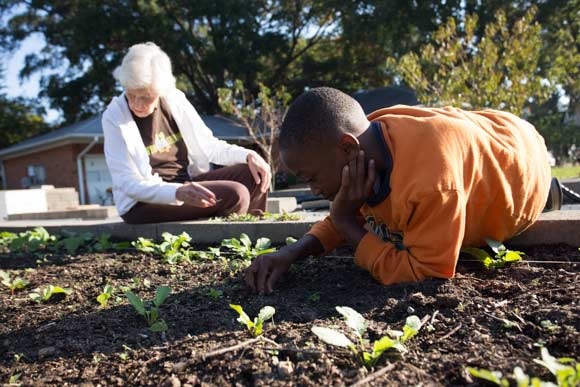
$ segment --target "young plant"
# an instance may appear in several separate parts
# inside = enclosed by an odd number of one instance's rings
[[[168,232],[163,232],[162,237],[163,241],[157,246],[157,251],[163,258],[165,262],[173,265],[182,261],[189,261],[189,257],[187,250],[190,246],[191,237],[185,232],[183,232],[179,235],[174,235]]]
[[[222,297],[223,295],[223,291],[214,289],[215,288],[211,288],[208,292],[208,295],[211,299],[216,300]]]
[[[101,308],[106,308],[110,299],[112,298],[115,292],[115,290],[112,286],[107,284],[103,289],[102,293],[99,294],[96,299],[99,304],[100,304]]]
[[[88,232],[78,234],[71,234],[58,241],[56,245],[56,249],[64,248],[69,255],[74,255],[78,252],[81,247],[86,246],[92,241],[93,235]]]
[[[390,349],[395,349],[402,353],[407,351],[404,343],[417,334],[421,327],[421,322],[419,318],[413,315],[408,317],[402,331],[389,331],[389,336],[385,336],[373,343],[372,352],[366,352],[368,341],[363,336],[367,328],[367,324],[363,316],[353,309],[345,306],[341,307],[337,306],[336,310],[344,317],[346,325],[351,329],[357,338],[356,343],[354,343],[343,333],[333,329],[325,327],[313,327],[311,331],[327,344],[349,348],[357,359],[367,368],[373,367],[377,362],[384,352]]]
[[[245,325],[252,336],[256,337],[260,336],[263,332],[263,326],[266,321],[272,318],[275,313],[275,309],[270,306],[264,306],[260,311],[257,317],[252,321],[240,305],[230,304],[230,307],[236,311],[239,315],[239,318],[237,320],[240,324]]]
[[[72,293],[72,289],[68,288],[63,288],[59,286],[48,285],[47,287],[34,289],[34,292],[29,294],[29,297],[34,301],[38,303],[45,302],[49,301],[52,296],[58,294],[64,294],[65,297]]]
[[[9,244],[9,249],[12,251],[16,251],[35,252],[39,250],[47,248],[50,245],[56,240],[55,236],[50,235],[44,227],[37,227],[35,229],[19,233],[18,236],[12,239]]]
[[[269,238],[259,238],[256,242],[254,247],[252,247],[252,242],[248,235],[242,232],[239,239],[236,238],[226,239],[222,241],[221,246],[228,248],[244,260],[250,261],[258,256],[276,251],[276,248],[270,248],[271,242]]]
[[[513,251],[509,250],[500,242],[485,238],[488,245],[494,252],[495,256],[493,257],[484,250],[482,249],[471,247],[465,247],[461,249],[461,252],[468,254],[480,261],[486,269],[494,269],[503,268],[507,263],[521,261],[522,257],[525,253],[518,251]]]
[[[139,251],[145,253],[154,253],[156,250],[156,246],[155,242],[151,239],[140,237],[135,241],[131,242],[131,245],[137,249]]]
[[[0,275],[1,283],[5,286],[9,288],[11,292],[11,295],[14,295],[15,291],[24,289],[30,282],[20,277],[11,278],[10,273],[0,270]]]
[[[563,358],[557,359],[550,355],[549,351],[545,347],[541,347],[541,359],[534,359],[534,362],[547,368],[556,378],[558,387],[572,387],[580,385],[580,363],[572,358]],[[486,369],[470,367],[466,367],[467,371],[473,376],[487,381],[503,387],[508,387],[510,384],[508,379],[504,377],[500,371],[491,371]],[[529,387],[556,386],[552,383],[543,381],[536,377],[530,377],[519,367],[515,367],[513,371],[513,377],[518,387]]]
[[[94,243],[91,247],[91,251],[95,252],[99,252],[111,250],[125,250],[131,247],[131,243],[127,241],[119,242],[115,243],[110,240],[110,234],[105,233],[100,235],[95,239],[94,238]]]
[[[168,328],[167,324],[164,320],[159,318],[159,309],[171,292],[170,288],[166,286],[161,286],[157,288],[155,298],[149,302],[145,302],[129,290],[125,294],[131,304],[139,315],[143,316],[149,328],[153,332],[165,332]]]
[[[209,247],[207,251],[197,250],[189,250],[188,253],[189,260],[213,260],[221,256],[221,252],[219,248],[220,247]]]

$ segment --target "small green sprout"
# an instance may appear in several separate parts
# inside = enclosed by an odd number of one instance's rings
[[[551,333],[554,333],[560,330],[560,326],[554,323],[547,319],[548,320],[542,320],[540,323],[541,326],[545,329]]]
[[[162,235],[163,240],[157,247],[157,252],[162,255],[165,263],[174,264],[184,261],[189,261],[187,250],[190,246],[191,237],[185,232],[183,232],[179,235],[174,235],[165,231]]]
[[[12,251],[35,252],[39,250],[44,249],[51,245],[56,241],[56,237],[49,234],[45,228],[41,227],[37,227],[37,228],[20,233],[9,241],[8,247]],[[5,236],[7,240],[10,238]]]
[[[152,241],[154,240],[146,238],[140,237],[135,241],[131,242],[131,245],[137,249],[139,251],[145,253],[152,253],[156,251],[156,247],[157,245]]]
[[[20,277],[11,278],[9,272],[4,271],[0,270],[0,275],[1,283],[10,289],[12,295],[14,295],[15,291],[24,289],[30,282]]]
[[[309,301],[316,302],[320,301],[320,292],[314,292],[316,293],[312,293],[308,298]]]
[[[574,359],[568,358],[563,358],[557,359],[550,355],[549,351],[545,347],[541,347],[541,359],[534,359],[534,362],[547,368],[556,378],[559,387],[574,387],[580,385],[580,363]],[[503,387],[508,387],[510,384],[508,379],[503,377],[502,373],[498,371],[491,371],[486,369],[470,367],[466,367],[467,371],[473,376],[487,381]],[[556,386],[552,383],[543,381],[536,377],[531,378],[519,367],[515,367],[513,371],[513,377],[518,387]]]
[[[498,371],[492,371],[482,368],[466,367],[467,371],[473,376],[477,378],[482,379],[495,384],[499,386],[505,387],[509,387],[509,381],[505,378],[504,378],[502,373]]]
[[[115,292],[115,290],[112,286],[108,284],[104,286],[102,293],[99,294],[96,299],[99,304],[100,304],[101,308],[106,308],[110,299],[112,298]]]
[[[89,244],[93,240],[93,235],[88,232],[78,234],[73,233],[65,237],[57,242],[56,247],[57,249],[64,248],[69,255],[75,255],[80,249],[82,247]]]
[[[19,385],[18,382],[20,378],[22,373],[18,373],[16,374],[12,374],[9,378],[8,384],[11,385]]]
[[[144,301],[129,290],[125,294],[131,304],[139,315],[144,317],[150,330],[154,332],[165,332],[168,328],[167,324],[164,320],[159,318],[159,308],[167,298],[171,292],[170,288],[166,286],[161,286],[157,288],[155,298],[146,304]]]
[[[52,296],[56,294],[63,294],[66,296],[72,293],[72,289],[68,288],[63,288],[59,286],[48,285],[47,287],[34,289],[34,292],[29,294],[29,297],[34,301],[38,303],[45,302],[49,301]]]
[[[260,311],[257,317],[252,321],[240,305],[230,304],[230,307],[236,311],[239,315],[239,318],[237,320],[240,324],[245,325],[252,336],[256,337],[260,336],[263,332],[263,328],[264,322],[272,318],[275,313],[275,309],[270,306],[264,306]]]
[[[365,367],[370,368],[375,365],[383,353],[390,349],[394,349],[402,353],[407,351],[404,343],[417,334],[421,327],[421,322],[419,318],[414,315],[407,317],[403,331],[389,331],[389,336],[385,336],[373,343],[372,353],[365,351],[369,340],[362,338],[367,328],[367,324],[363,316],[353,309],[345,306],[341,307],[337,306],[336,310],[344,317],[346,325],[352,330],[357,338],[357,344],[354,343],[343,333],[333,329],[325,327],[314,327],[311,329],[313,333],[326,343],[331,345],[349,348],[355,356]]]
[[[223,295],[223,291],[214,289],[213,288],[209,290],[208,295],[208,296],[214,300],[216,300],[222,297]]]
[[[291,236],[288,236],[285,240],[285,242],[287,246],[293,244],[297,242],[297,239]]]
[[[267,238],[259,238],[256,242],[254,247],[252,247],[252,242],[248,235],[242,232],[239,239],[236,238],[226,239],[222,241],[221,246],[228,248],[243,259],[248,261],[252,260],[258,256],[276,251],[276,248],[270,248],[271,241]]]
[[[525,253],[518,251],[513,251],[509,250],[500,242],[486,238],[486,241],[489,246],[495,253],[495,257],[493,257],[484,250],[482,249],[471,247],[465,247],[461,249],[461,252],[470,255],[480,261],[486,269],[494,269],[503,268],[507,263],[521,261],[522,257]]]

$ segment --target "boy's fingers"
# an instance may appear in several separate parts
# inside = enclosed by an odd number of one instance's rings
[[[361,185],[364,181],[365,175],[365,166],[364,155],[364,151],[360,150],[358,157],[357,170],[357,176],[360,181]]]
[[[256,289],[259,294],[264,294],[265,292],[266,277],[267,277],[269,270],[269,266],[265,261],[263,258],[262,261],[260,265],[257,273],[256,284]]]
[[[246,284],[251,288],[254,293],[256,291],[255,276],[257,268],[256,266],[256,262],[253,263],[246,271],[244,275]]]
[[[343,188],[347,188],[349,184],[349,171],[350,169],[348,165],[345,165],[343,168],[342,172],[341,187]]]

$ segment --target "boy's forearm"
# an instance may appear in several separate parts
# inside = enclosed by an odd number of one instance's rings
[[[302,237],[296,242],[286,247],[287,251],[293,256],[295,261],[305,258],[312,255],[318,255],[324,252],[324,249],[321,243],[317,238],[311,235],[307,234]]]
[[[359,222],[356,217],[351,218],[339,218],[333,219],[334,224],[338,230],[349,243],[356,249],[360,242],[362,238],[366,235],[367,231]]]

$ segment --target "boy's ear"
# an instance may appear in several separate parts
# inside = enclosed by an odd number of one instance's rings
[[[342,151],[346,153],[347,159],[351,160],[355,157],[357,157],[360,149],[360,144],[358,139],[353,134],[349,133],[342,133],[339,140],[339,144]]]

